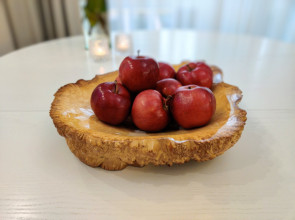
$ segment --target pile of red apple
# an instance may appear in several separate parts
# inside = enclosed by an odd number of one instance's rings
[[[113,125],[118,125],[124,122],[130,114],[134,125],[141,130],[151,132],[161,131],[167,127],[169,123],[175,122],[183,128],[188,129],[203,126],[209,122],[215,111],[216,107],[216,103],[214,95],[210,89],[213,82],[213,73],[210,67],[204,62],[192,62],[183,66],[176,72],[170,64],[157,62],[149,56],[128,56],[122,62],[119,69],[119,75],[115,82],[107,82],[99,84],[94,90],[91,97],[91,106],[98,119],[106,123]]]

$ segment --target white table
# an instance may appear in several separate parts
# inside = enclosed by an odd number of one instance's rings
[[[216,64],[223,69],[225,82],[239,86],[245,95],[239,107],[246,108],[248,120],[241,138],[237,144],[223,155],[211,161],[202,163],[190,162],[181,166],[159,167],[148,166],[143,168],[129,167],[121,171],[113,172],[87,166],[80,162],[69,150],[63,137],[59,136],[49,116],[49,110],[55,91],[63,85],[81,79],[90,79],[95,75],[118,69],[121,57],[102,63],[94,63],[83,49],[83,37],[66,38],[36,45],[14,52],[0,58],[0,219],[13,219],[17,218],[32,219],[227,219],[295,219],[295,45],[249,36],[240,36],[212,33],[201,33],[190,31],[162,31],[160,32],[137,32],[133,34],[134,48],[141,49],[141,54],[149,55],[159,60],[177,63],[184,59],[205,59],[211,64]]]

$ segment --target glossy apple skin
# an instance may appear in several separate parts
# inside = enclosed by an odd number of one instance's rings
[[[157,80],[160,80],[168,78],[175,78],[176,73],[174,69],[170,64],[162,62],[157,63],[159,64],[159,79]]]
[[[196,68],[197,67],[197,63],[194,62],[190,62],[190,63],[184,65],[179,68],[177,72],[183,71],[184,70],[191,71],[191,70]]]
[[[211,90],[205,87],[201,87],[194,85],[181,86],[183,87],[178,88],[172,99],[170,103],[170,109],[173,117],[180,126],[186,129],[188,129],[202,126],[207,124],[215,113],[216,106],[216,102],[215,97]]]
[[[178,71],[176,76],[177,80],[181,82],[183,86],[184,85],[188,85],[193,84],[198,85],[204,87],[210,88],[212,87],[213,79],[213,73],[210,67],[207,67],[203,65],[199,65],[201,66],[197,66],[193,69],[187,68],[180,68],[182,69]]]
[[[205,63],[206,62],[198,61],[200,62],[196,62],[196,67],[203,67],[211,70],[210,66]]]
[[[165,78],[167,79],[163,79],[157,82],[156,89],[158,91],[165,97],[170,96],[172,96],[178,88],[182,86],[182,84],[178,81],[176,79],[170,78]]]
[[[209,88],[211,88],[213,83],[213,73],[211,69],[208,69],[208,67],[196,67],[191,73],[193,83],[197,85]]]
[[[139,129],[145,131],[150,132],[154,132],[159,131],[165,128],[169,121],[169,116],[168,111],[164,109],[164,99],[158,91],[154,90],[145,90],[138,94],[135,99],[132,106],[131,114],[133,122]]]
[[[134,92],[139,92],[144,90],[156,88],[155,87],[159,77],[159,67],[157,62],[153,59],[149,57],[145,56],[127,56],[121,63],[119,69],[119,76],[123,84],[129,91]]]
[[[98,119],[106,123],[113,125],[117,125],[123,122],[127,117],[130,111],[131,103],[130,99],[130,95],[127,89],[122,85],[117,82],[117,93],[116,90],[116,82],[106,82],[98,85],[93,91],[91,97],[90,104],[91,102],[91,107]]]

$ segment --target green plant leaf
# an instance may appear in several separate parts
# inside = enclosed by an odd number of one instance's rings
[[[95,26],[99,20],[99,15],[102,13],[106,12],[107,8],[106,9],[106,4],[105,0],[88,0],[84,8],[85,15],[89,21],[91,26],[91,28]]]

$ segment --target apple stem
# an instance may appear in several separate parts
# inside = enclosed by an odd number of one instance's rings
[[[168,95],[166,99],[166,103],[167,102],[172,98],[172,95]]]
[[[188,63],[186,66],[190,72],[191,71],[193,70],[189,65]]]
[[[168,107],[166,103],[166,101],[164,101],[163,104],[163,108],[167,113],[168,111]]]
[[[163,99],[163,107],[166,112],[168,112],[169,108],[168,106],[170,105],[168,104],[172,97],[170,94],[169,97],[168,95],[166,99]]]
[[[116,79],[115,81],[115,93],[118,94],[118,88],[119,90],[118,86],[118,83]]]

